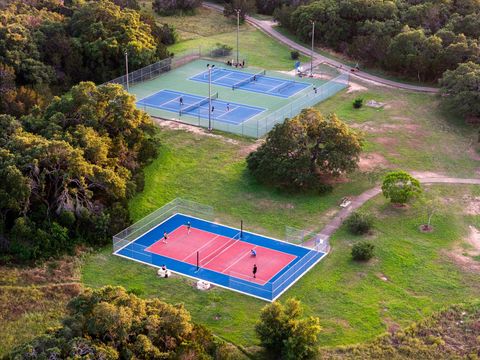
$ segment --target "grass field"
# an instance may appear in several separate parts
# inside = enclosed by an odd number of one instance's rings
[[[427,108],[435,108],[437,100],[433,97],[374,88],[361,94],[391,105],[382,110],[364,109],[353,110],[351,103],[358,93],[344,93],[317,106],[325,112],[337,109],[340,116],[355,127],[370,122],[376,124],[373,132],[365,131],[367,153],[389,158],[383,169],[373,168],[368,173],[354,175],[351,182],[338,184],[332,192],[323,196],[310,194],[296,195],[281,193],[256,184],[246,173],[244,157],[255,146],[252,141],[239,138],[218,138],[176,130],[161,129],[162,142],[161,156],[146,169],[146,190],[131,201],[130,208],[133,218],[138,219],[177,196],[181,196],[214,206],[217,210],[217,221],[234,225],[242,218],[250,230],[282,237],[285,225],[318,229],[336,212],[340,199],[346,195],[354,195],[372,186],[372,182],[387,168],[426,169],[437,172],[473,174],[476,164],[464,150],[470,136],[468,128],[456,124],[446,115],[437,110],[430,113]],[[349,250],[354,239],[342,229],[332,240],[334,251],[284,296],[298,296],[307,306],[310,313],[320,315],[324,329],[320,343],[325,346],[352,343],[370,339],[386,330],[390,326],[403,326],[442,306],[477,294],[476,283],[470,274],[463,274],[444,256],[440,256],[442,249],[451,246],[464,235],[469,218],[462,218],[459,207],[448,205],[453,214],[440,213],[435,225],[438,231],[427,235],[418,233],[419,215],[413,210],[402,213],[393,212],[381,197],[367,205],[366,211],[377,213],[380,219],[373,239],[378,247],[378,259],[367,265],[360,265],[350,261]],[[190,281],[178,277],[163,283],[156,278],[152,269],[113,257],[107,249],[88,259],[83,270],[83,281],[90,286],[114,284],[137,290],[145,296],[158,296],[169,302],[184,302],[196,320],[208,325],[219,335],[246,347],[254,341],[253,326],[263,302],[218,289],[207,293],[195,292]],[[425,155],[410,144],[416,137],[408,129],[394,128],[391,132],[401,138],[394,148],[375,144],[378,127],[398,125],[397,115],[423,114],[415,118],[416,130],[429,131],[428,135],[441,142],[448,141],[453,145],[451,149],[425,147]],[[440,188],[445,195],[457,199],[470,192],[478,193],[477,188]],[[389,155],[390,150],[405,151],[404,156]],[[379,274],[385,274],[389,281],[381,280]],[[429,158],[427,167],[423,162],[425,157]]]
[[[201,130],[187,131],[164,126],[159,130],[162,143],[159,157],[145,169],[145,190],[130,201],[129,209],[135,221],[178,196],[215,206],[217,221],[235,226],[243,219],[248,230],[283,238],[286,225],[318,231],[338,211],[341,198],[348,195],[356,195],[373,186],[387,169],[418,170],[474,178],[478,172],[479,163],[472,154],[475,134],[453,115],[443,112],[438,106],[438,99],[430,95],[409,93],[365,84],[355,84],[355,92],[344,92],[316,106],[324,113],[334,111],[351,126],[365,133],[365,150],[360,171],[352,175],[348,181],[336,184],[333,191],[324,195],[284,193],[256,184],[246,172],[245,156],[258,145],[251,140],[223,134],[206,135]],[[470,224],[480,227],[479,216],[464,214],[465,200],[480,196],[478,187],[462,186],[435,186],[442,204],[432,223],[436,230],[429,234],[420,233],[417,228],[424,221],[424,214],[414,207],[395,211],[380,195],[361,209],[376,216],[374,233],[368,237],[376,246],[376,257],[367,264],[351,262],[350,247],[361,238],[349,235],[343,228],[332,237],[332,253],[288,291],[281,299],[296,296],[306,305],[307,313],[319,316],[323,328],[319,344],[325,346],[356,343],[372,339],[385,331],[405,326],[446,305],[479,297],[478,273],[466,271],[449,256],[452,249],[469,249],[463,240]],[[88,286],[120,285],[145,297],[158,297],[170,303],[183,302],[195,321],[206,325],[218,335],[239,345],[247,347],[257,342],[253,328],[264,302],[218,288],[205,292],[195,291],[192,281],[178,276],[166,280],[156,278],[154,269],[111,255],[111,247],[85,256],[81,269],[81,284]],[[45,265],[40,271],[41,277],[18,269],[0,269],[0,319],[5,328],[0,333],[0,356],[16,345],[41,333],[48,327],[57,325],[64,314],[64,303],[78,290],[76,266],[65,270],[66,277],[56,273],[57,265]],[[196,16],[186,19],[181,17],[159,18],[159,22],[169,22],[176,25],[182,41],[170,48],[175,52],[199,46],[210,46],[218,42],[235,44],[235,23],[203,8]],[[292,69],[289,50],[251,27],[242,26],[242,52],[248,55],[250,63],[260,67],[283,70]],[[379,110],[366,107],[355,111],[351,103],[357,96],[384,102],[386,106]],[[147,11],[151,1],[144,1]]]
[[[354,84],[352,92],[344,92],[316,106],[324,113],[335,112],[345,121],[365,135],[365,150],[360,171],[351,176],[350,181],[337,184],[332,192],[324,195],[283,193],[256,184],[246,172],[245,157],[256,145],[253,141],[232,136],[206,136],[199,131],[191,132],[166,128],[160,130],[162,141],[159,158],[146,168],[146,189],[129,203],[131,215],[137,220],[176,197],[183,197],[213,206],[217,209],[216,220],[236,227],[242,218],[248,230],[283,238],[286,225],[318,231],[338,210],[338,204],[343,196],[358,194],[371,187],[387,169],[400,168],[469,177],[474,177],[479,164],[471,155],[474,133],[454,116],[440,110],[436,96],[411,93],[365,84]],[[441,194],[452,199],[439,213],[434,224],[436,231],[430,234],[421,234],[418,230],[421,219],[417,210],[395,211],[380,197],[373,199],[363,210],[377,215],[376,229],[371,239],[377,246],[377,257],[369,264],[352,263],[349,253],[352,243],[358,240],[342,229],[332,238],[333,252],[283,296],[297,296],[306,304],[308,313],[320,316],[323,328],[320,345],[327,346],[354,343],[372,339],[386,330],[406,325],[446,305],[477,296],[479,292],[475,276],[461,271],[446,254],[448,249],[461,241],[473,219],[462,215],[460,199],[464,196],[479,195],[477,187],[438,187]],[[82,280],[88,286],[99,287],[107,284],[122,285],[147,297],[156,296],[169,302],[183,302],[195,320],[207,325],[218,335],[245,347],[256,342],[253,327],[263,302],[218,288],[206,293],[196,291],[189,280],[177,276],[164,282],[157,279],[153,269],[111,256],[108,248],[90,256],[83,267]],[[385,102],[384,109],[363,108],[354,110],[351,102],[359,96],[365,99]]]
[[[214,47],[218,43],[230,45],[236,52],[236,21],[225,17],[217,12],[203,8],[199,8],[195,16],[178,16],[160,17],[151,10],[151,1],[143,1],[142,9],[147,12],[154,15],[160,24],[167,23],[173,25],[177,31],[179,39],[177,43],[169,47],[169,52],[178,53],[192,49],[209,49]],[[279,70],[290,70],[294,68],[294,62],[290,57],[290,49],[280,44],[253,27],[247,24],[243,24],[240,28],[240,46],[239,46],[241,57],[248,59],[248,64],[263,68]],[[300,59],[303,63],[308,61],[307,57],[302,56]]]
[[[77,295],[81,288],[79,281],[79,262],[72,258],[50,261],[37,267],[29,268],[0,267],[0,324],[2,324],[2,331],[0,331],[0,357],[7,354],[12,348],[42,334],[49,328],[58,326],[60,321],[64,317],[66,312],[65,305],[71,297]]]

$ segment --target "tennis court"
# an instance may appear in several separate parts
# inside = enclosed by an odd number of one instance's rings
[[[180,213],[176,213],[162,222],[115,251],[114,254],[128,259],[158,267],[165,265],[173,272],[197,279],[205,280],[213,284],[265,300],[272,301],[277,298],[327,254],[323,252],[237,229]],[[255,264],[258,272],[254,278],[252,269]],[[168,234],[167,241],[163,240],[164,232]],[[254,257],[251,253],[252,249],[257,253]],[[190,228],[186,225],[190,222]]]
[[[211,80],[213,84],[231,88],[233,90],[241,90],[253,92],[285,98],[293,96],[307,88],[312,86],[311,84],[295,81],[295,78],[291,79],[283,79],[275,77],[267,76],[265,70],[257,73],[252,73],[244,71],[228,69],[218,67],[211,70]],[[208,70],[189,78],[190,80],[207,83],[209,82],[209,74]]]
[[[146,106],[168,111],[178,114],[180,117],[185,116],[196,116],[200,118],[208,119],[209,115],[209,99],[201,96],[165,89],[137,101],[137,105],[142,106]],[[263,108],[224,101],[218,99],[217,93],[212,96],[212,105],[211,118],[218,121],[236,125],[246,121],[266,110]]]

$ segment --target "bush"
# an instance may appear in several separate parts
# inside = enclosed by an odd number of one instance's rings
[[[371,216],[363,214],[357,213],[355,212],[349,216],[345,223],[350,233],[357,235],[362,235],[368,233],[371,228],[373,224],[373,220]]]
[[[352,258],[357,261],[367,261],[371,259],[374,255],[374,245],[368,242],[363,242],[363,241],[354,245],[351,252]]]
[[[293,60],[295,60],[299,59],[300,55],[298,51],[295,50],[290,52],[292,61]]]
[[[358,109],[362,107],[363,105],[363,98],[356,98],[353,103],[353,107],[356,109]]]
[[[156,12],[160,15],[168,16],[180,13],[181,14],[193,14],[195,9],[201,5],[201,0],[154,0],[152,6],[155,12]]]
[[[211,56],[214,57],[223,57],[231,55],[233,49],[234,48],[230,46],[225,44],[217,43],[215,48],[211,51]]]

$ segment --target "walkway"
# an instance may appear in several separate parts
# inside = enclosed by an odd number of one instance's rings
[[[390,80],[361,71],[351,72],[352,68],[336,60],[331,59],[315,52],[314,55],[314,65],[325,63],[334,67],[342,71],[350,73],[351,76],[366,80],[380,84],[390,86],[396,88],[420,92],[434,93],[438,93],[438,88],[413,85]],[[311,56],[311,49],[299,44],[278,32],[273,28],[277,23],[266,20],[260,20],[246,15],[246,21],[260,30],[291,48],[296,50],[308,56]],[[220,5],[207,2],[203,2],[203,6],[212,9],[216,11],[223,12],[223,7]]]
[[[369,200],[381,193],[381,186],[377,186],[368,190],[351,200],[351,204],[347,207],[340,210],[337,214],[318,234],[321,239],[328,240],[335,231],[339,229],[345,219],[352,213],[363,205]],[[433,177],[428,174],[420,172],[412,172],[411,174],[417,178],[422,184],[467,184],[480,185],[480,179],[464,178],[455,178],[439,176]],[[309,243],[304,244],[310,246],[314,246],[313,241]]]

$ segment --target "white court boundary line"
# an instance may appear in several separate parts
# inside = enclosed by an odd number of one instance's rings
[[[300,272],[296,278],[276,296],[272,299],[267,298],[239,290],[210,281],[213,284],[222,288],[266,301],[272,302],[279,298],[285,292],[298,281],[324,258],[328,255],[328,253],[305,247],[272,237],[268,237],[260,234],[248,231],[244,231],[244,233],[250,234],[287,244],[291,246],[303,249],[308,250],[307,254],[311,251],[315,251],[322,254],[314,263],[302,272]],[[123,258],[150,266],[158,269],[160,267],[150,263],[135,259],[131,257],[119,254],[120,251],[154,229],[168,221],[175,216],[179,215],[195,219],[218,226],[235,230],[239,230],[238,228],[216,223],[190,215],[179,212],[172,214],[172,215],[151,229],[147,231],[130,242],[113,253],[115,255]],[[197,280],[206,280],[183,273],[170,270],[174,273],[188,277]],[[273,250],[285,253],[290,255],[294,255],[280,250],[272,249]],[[256,287],[261,291],[267,292],[269,291]],[[206,270],[211,271],[224,275],[227,275],[208,269]],[[249,286],[251,285],[241,283],[242,285]],[[244,279],[238,278],[240,280],[245,281]],[[191,266],[193,264],[185,263]],[[277,272],[272,278],[278,274]],[[217,235],[219,234],[211,233]]]

